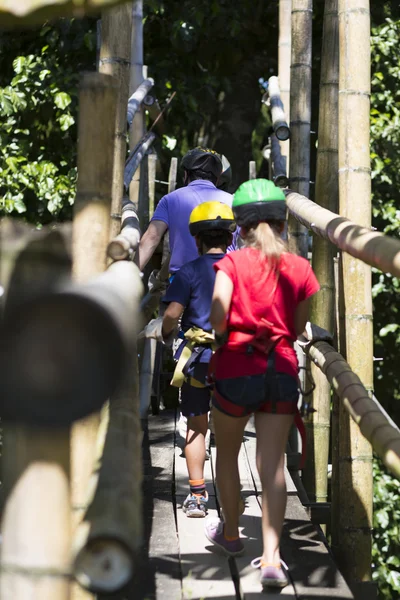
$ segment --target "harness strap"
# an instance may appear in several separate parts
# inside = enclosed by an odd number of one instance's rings
[[[214,350],[215,348],[215,342],[214,335],[203,330],[203,329],[196,327],[192,327],[185,333],[184,337],[187,341],[183,349],[177,364],[172,378],[171,385],[180,388],[186,380],[186,378],[184,370],[189,360],[191,359],[195,346],[207,345],[211,345]],[[193,387],[204,387],[206,386],[195,380],[197,384]]]

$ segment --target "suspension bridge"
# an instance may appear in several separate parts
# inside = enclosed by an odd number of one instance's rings
[[[205,538],[202,519],[187,519],[180,508],[187,492],[187,472],[179,430],[179,408],[165,408],[162,399],[168,385],[167,361],[156,341],[137,342],[137,334],[156,311],[168,274],[168,243],[159,251],[159,263],[147,294],[134,260],[142,231],[155,211],[156,160],[151,144],[166,126],[156,98],[150,94],[155,81],[143,76],[142,4],[137,0],[103,13],[98,72],[85,74],[81,80],[78,161],[79,175],[73,223],[36,230],[7,219],[1,223],[1,284],[4,290],[1,331],[0,390],[3,425],[1,559],[0,596],[5,600],[112,600],[255,600],[263,597],[258,574],[250,565],[251,559],[262,554],[260,481],[255,466],[255,435],[252,419],[247,425],[238,460],[245,508],[241,521],[241,536],[246,539],[246,555],[228,559],[212,550]],[[371,229],[371,184],[369,155],[370,29],[368,0],[325,0],[315,203],[310,200],[310,144],[312,0],[281,0],[279,4],[279,75],[271,78],[262,101],[269,106],[273,132],[264,153],[270,163],[270,177],[285,189],[289,213],[288,242],[291,250],[310,258],[322,288],[312,312],[313,327],[298,350],[304,365],[309,365],[316,386],[311,399],[316,412],[305,412],[308,464],[300,471],[298,439],[294,434],[287,449],[285,469],[288,497],[282,541],[282,555],[288,567],[290,584],[279,593],[267,592],[279,598],[367,600],[378,596],[371,574],[372,494],[372,451],[379,455],[390,472],[400,478],[400,431],[373,394],[371,267],[400,277],[400,242]],[[211,438],[205,473],[211,516],[221,514],[215,479],[215,448]],[[177,161],[173,158],[165,186],[170,192],[176,187]],[[152,117],[151,129],[144,131],[145,106]],[[249,157],[249,178],[256,177],[255,162]],[[130,131],[130,154],[126,162],[126,136]],[[132,38],[137,46],[132,62]]]

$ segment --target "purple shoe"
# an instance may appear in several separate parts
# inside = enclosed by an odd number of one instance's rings
[[[219,520],[209,520],[205,525],[205,534],[208,540],[213,544],[223,550],[226,555],[231,556],[237,556],[241,555],[244,551],[244,547],[242,542],[240,538],[231,541],[226,539],[224,535],[223,530],[224,523]]]
[[[260,556],[259,558],[254,559],[251,563],[252,567],[261,569],[260,579],[261,585],[265,588],[271,587],[272,588],[282,588],[288,585],[289,581],[285,571],[288,571],[287,565],[282,560],[277,564],[265,563]]]

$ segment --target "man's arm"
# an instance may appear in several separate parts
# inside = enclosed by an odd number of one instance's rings
[[[138,264],[140,271],[142,271],[152,256],[168,227],[164,221],[152,220],[149,225],[147,230],[141,239],[136,255],[136,263]]]

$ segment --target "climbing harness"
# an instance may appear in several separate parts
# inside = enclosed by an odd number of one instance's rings
[[[193,327],[184,333],[184,339],[187,341],[178,360],[171,383],[172,386],[180,388],[186,380],[193,387],[203,388],[208,386],[188,375],[189,368],[200,356],[205,349],[210,348],[215,351],[215,342],[214,335],[197,327]]]

